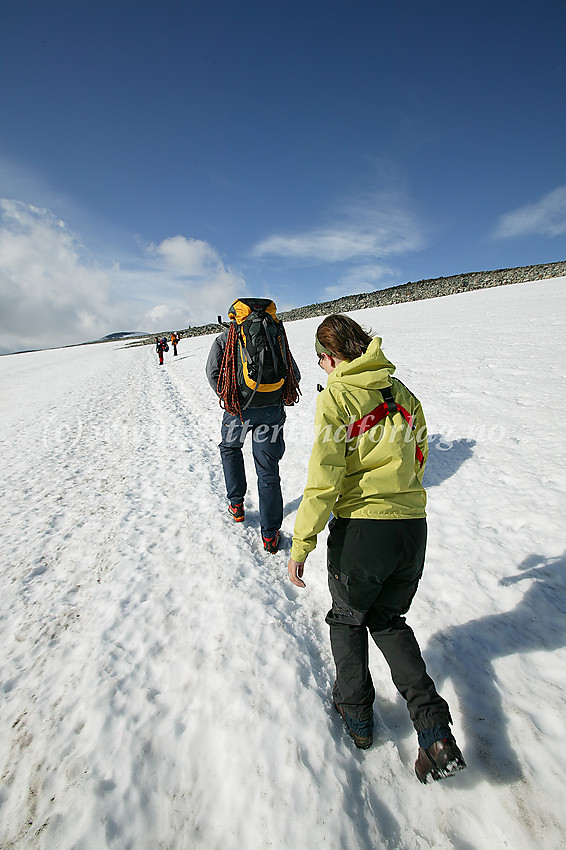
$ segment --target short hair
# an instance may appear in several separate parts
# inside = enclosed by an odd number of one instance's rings
[[[317,335],[322,345],[342,360],[350,361],[364,354],[372,339],[369,333],[355,321],[347,316],[339,314],[333,314],[326,317],[317,329]]]

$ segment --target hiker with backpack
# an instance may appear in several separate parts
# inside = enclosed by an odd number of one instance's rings
[[[450,730],[451,713],[427,672],[415,635],[405,620],[423,571],[426,545],[426,495],[422,482],[428,451],[426,424],[420,402],[393,374],[395,367],[382,352],[380,337],[371,338],[357,322],[344,315],[330,315],[319,325],[314,346],[321,367],[328,375],[327,386],[318,395],[315,420],[315,442],[309,463],[306,487],[297,514],[288,569],[289,579],[303,589],[304,564],[332,513],[327,544],[328,583],[333,604],[326,617],[336,669],[333,702],[357,748],[366,749],[372,745],[374,689],[368,663],[368,633],[384,655],[396,687],[405,700],[418,737],[419,749],[414,771],[422,783],[447,777],[467,766]]]
[[[176,332],[171,332],[171,342],[173,349],[173,356],[177,356],[177,346],[180,339],[180,334]]]
[[[163,365],[164,361],[164,353],[165,349],[163,340],[157,337],[156,337],[155,341],[156,349],[158,355],[159,361],[159,365]]]
[[[300,372],[291,354],[282,321],[277,317],[275,305],[270,299],[242,298],[236,300],[229,309],[230,326],[213,341],[207,361],[206,372],[210,385],[217,394],[224,413],[222,418],[220,452],[229,503],[228,510],[235,522],[243,522],[245,518],[244,502],[247,486],[242,448],[248,431],[252,433],[252,450],[258,483],[261,536],[264,549],[273,555],[279,550],[283,508],[279,468],[279,463],[285,451],[283,428],[286,417],[284,407],[298,403]]]

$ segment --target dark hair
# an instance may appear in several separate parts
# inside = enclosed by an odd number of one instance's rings
[[[326,317],[317,330],[317,335],[320,342],[335,355],[343,360],[350,361],[364,354],[372,338],[357,322],[345,315],[334,314]]]

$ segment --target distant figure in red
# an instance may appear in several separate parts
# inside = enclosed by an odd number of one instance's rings
[[[163,366],[164,360],[164,341],[156,337],[155,342],[156,346],[156,350],[158,354],[159,360],[159,364]]]
[[[173,356],[177,356],[177,345],[180,340],[180,334],[177,332],[171,332],[171,343],[173,347]]]

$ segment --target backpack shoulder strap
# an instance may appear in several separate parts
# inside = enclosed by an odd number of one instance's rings
[[[397,413],[401,414],[411,429],[414,429],[414,420],[410,413],[401,405],[395,402],[392,392],[391,387],[387,387],[378,389],[385,401],[360,419],[350,424],[347,430],[347,439],[349,440],[356,436],[362,434],[380,422],[389,415],[393,416]]]
[[[391,386],[380,389],[380,391],[385,403],[386,403],[389,415],[393,415],[398,412],[399,408],[393,397]]]

